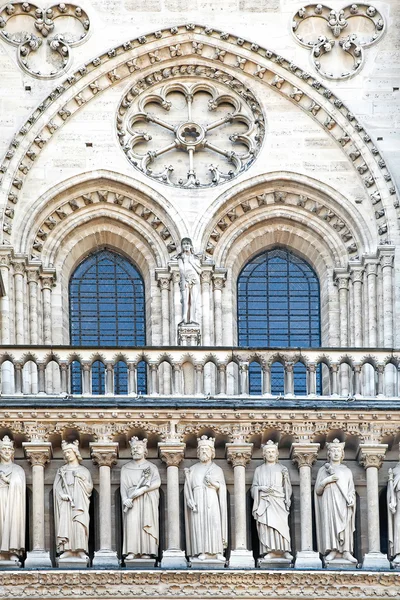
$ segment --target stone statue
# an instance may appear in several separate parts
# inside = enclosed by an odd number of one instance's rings
[[[62,450],[66,464],[58,469],[53,486],[54,500],[56,545],[59,556],[59,562],[88,562],[89,512],[90,499],[93,487],[91,475],[88,469],[80,464],[82,457],[79,450],[79,443],[76,439],[74,442],[62,441]]]
[[[198,324],[196,320],[196,316],[198,301],[200,293],[200,279],[201,269],[199,260],[194,253],[191,238],[183,238],[181,241],[181,253],[177,256],[180,274],[180,282],[182,313],[182,319],[181,324]]]
[[[226,485],[223,470],[212,461],[215,456],[214,439],[202,436],[198,440],[197,455],[199,461],[185,471],[184,497],[185,501],[186,548],[188,556],[192,559],[225,564],[224,550],[227,546],[228,539],[227,500]]]
[[[131,452],[133,460],[124,465],[121,470],[121,494],[123,513],[123,553],[126,563],[133,560],[142,559],[149,559],[158,555],[159,535],[159,490],[161,483],[159,472],[156,466],[146,460],[147,452],[147,439],[141,440],[134,436],[130,441]]]
[[[21,466],[14,464],[14,443],[7,435],[0,442],[0,539],[1,543],[0,554],[0,566],[7,562],[12,563],[17,567],[20,567],[19,557],[24,553],[25,543],[25,516],[26,490],[25,473]]]
[[[356,500],[354,483],[351,470],[342,463],[344,456],[344,444],[337,439],[327,445],[328,462],[319,469],[315,485],[315,504],[318,551],[325,556],[325,563],[339,562],[353,564],[358,562],[352,555],[353,549],[353,536],[355,528],[355,514]]]
[[[290,554],[291,542],[288,519],[291,503],[292,488],[287,468],[278,463],[278,446],[270,439],[263,448],[263,455],[264,463],[256,468],[251,489],[251,493],[254,500],[252,514],[256,521],[260,547],[260,555],[265,559],[260,562],[277,561],[290,563],[294,557]]]
[[[389,556],[392,560],[393,566],[400,567],[400,461],[394,469],[389,469],[389,478],[387,492],[388,516],[388,528],[389,550]]]

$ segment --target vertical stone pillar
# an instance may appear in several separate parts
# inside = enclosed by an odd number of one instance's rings
[[[29,326],[30,344],[35,345],[39,343],[38,324],[38,293],[39,273],[37,269],[27,267],[27,277],[29,293]]]
[[[179,271],[172,270],[173,294],[173,309],[174,317],[173,315],[174,330],[174,334],[172,339],[172,343],[176,345],[178,344],[178,326],[182,319],[182,309],[180,287],[180,275]]]
[[[207,346],[211,345],[210,317],[210,290],[212,278],[211,267],[203,267],[201,275],[202,306],[202,337],[203,345]]]
[[[353,307],[354,339],[354,347],[361,347],[363,343],[363,334],[362,293],[363,275],[363,271],[359,269],[352,269],[351,275],[353,290]]]
[[[168,346],[170,342],[170,319],[169,300],[170,286],[171,274],[163,272],[156,272],[156,276],[161,293],[161,320],[162,342],[163,345]]]
[[[378,472],[383,462],[388,445],[376,443],[365,443],[359,445],[359,456],[360,464],[364,466],[366,470],[367,488],[367,501],[368,507],[367,511],[368,527],[368,553],[364,556],[362,568],[370,570],[373,569],[390,569],[390,564],[388,558],[381,551],[380,542],[379,503]]]
[[[393,263],[394,257],[392,253],[388,254],[384,254],[381,258],[381,263],[383,286],[383,334],[385,347],[393,347],[393,334],[394,330],[393,317]]]
[[[54,284],[54,277],[51,275],[41,275],[42,291],[43,319],[43,344],[51,344],[52,342],[52,288]]]
[[[214,320],[215,342],[215,346],[223,346],[223,337],[222,314],[222,290],[225,284],[225,275],[214,273],[213,277],[214,293]]]
[[[52,454],[52,447],[50,442],[38,441],[32,442],[23,442],[23,446],[26,456],[32,467],[32,549],[27,552],[27,557],[25,563],[25,568],[51,568],[52,565],[49,552],[45,547],[45,506],[44,483],[44,471],[46,464],[50,461]]]
[[[160,457],[167,466],[167,549],[163,551],[161,567],[168,569],[183,569],[187,568],[187,563],[184,551],[181,550],[180,541],[180,505],[179,482],[179,465],[184,457],[185,444],[177,442],[161,442],[158,444]]]
[[[299,467],[300,485],[300,518],[301,540],[301,549],[297,553],[295,563],[295,568],[304,569],[322,569],[322,563],[318,552],[313,550],[313,533],[312,510],[311,468],[317,457],[320,445],[317,443],[303,442],[301,443],[293,443],[291,449],[291,455],[292,461]]]
[[[90,445],[93,463],[99,467],[99,485],[100,489],[99,498],[100,511],[99,520],[99,527],[100,549],[95,551],[93,562],[93,567],[108,568],[117,568],[119,563],[116,551],[112,549],[115,542],[112,537],[111,468],[117,463],[118,453],[118,442],[92,442]]]
[[[368,298],[368,326],[369,336],[368,345],[371,347],[376,347],[377,343],[377,264],[374,262],[369,262],[366,267]]]
[[[0,300],[1,320],[1,344],[10,344],[10,321],[9,288],[9,280],[10,258],[8,254],[7,255],[1,254],[0,257],[0,269],[2,284],[2,295]]]
[[[250,462],[252,454],[253,444],[242,442],[226,443],[226,454],[228,462],[232,464],[234,473],[234,548],[231,552],[229,564],[230,568],[240,569],[247,568],[254,568],[254,558],[251,551],[247,549],[246,489],[245,470],[246,465]]]
[[[24,302],[25,296],[24,283],[25,265],[23,261],[13,262],[14,278],[14,294],[15,316],[15,340],[16,344],[25,344],[24,333],[25,335],[24,326]]]
[[[345,348],[348,344],[349,339],[348,332],[349,329],[348,324],[349,300],[348,302],[349,292],[349,274],[345,273],[340,273],[335,280],[338,289],[339,297],[339,312],[340,316],[339,323],[339,333],[340,345]],[[341,365],[340,370],[340,380],[341,386],[340,395],[347,396],[349,392],[349,377],[347,365]]]

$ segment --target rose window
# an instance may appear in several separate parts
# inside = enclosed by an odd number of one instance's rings
[[[261,109],[253,94],[240,83],[235,91],[218,86],[198,82],[194,84],[178,83],[160,86],[150,92],[132,88],[121,102],[118,121],[118,131],[120,142],[128,158],[133,165],[148,176],[166,184],[184,188],[207,187],[231,180],[249,167],[255,159],[260,148],[264,134],[264,121]]]

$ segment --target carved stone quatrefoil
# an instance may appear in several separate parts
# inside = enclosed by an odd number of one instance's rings
[[[77,5],[60,3],[44,9],[30,2],[18,2],[7,4],[0,9],[0,35],[3,40],[17,47],[17,56],[20,66],[29,74],[36,77],[47,79],[58,77],[67,69],[70,58],[71,48],[86,40],[89,32],[90,23],[87,13]]]
[[[373,6],[363,3],[348,5],[337,11],[323,4],[309,4],[299,9],[295,14],[292,21],[292,31],[297,42],[306,47],[311,49],[311,58],[316,69],[323,77],[333,79],[345,79],[353,76],[358,73],[364,63],[364,47],[367,47],[380,40],[384,32],[385,24],[382,14]]]

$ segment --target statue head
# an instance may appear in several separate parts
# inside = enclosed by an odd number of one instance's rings
[[[333,442],[327,443],[327,457],[329,462],[342,462],[344,455],[344,449],[345,443],[341,442],[337,439],[334,439]]]
[[[272,440],[268,440],[262,447],[262,451],[264,460],[266,463],[273,464],[277,463],[279,455],[278,444],[274,443]]]
[[[147,457],[148,453],[147,446],[147,439],[140,440],[137,436],[133,436],[129,442],[131,450],[132,458],[135,460],[139,460]]]
[[[197,456],[201,462],[206,462],[215,458],[215,439],[211,437],[209,439],[206,435],[202,435],[197,441],[198,442],[197,449]]]
[[[63,439],[61,446],[66,462],[69,463],[76,461],[74,460],[82,461],[82,457],[80,453],[79,446],[79,441],[75,440],[72,442],[68,442]]]
[[[2,440],[0,440],[0,458],[2,462],[9,462],[13,459],[14,455],[14,442],[8,436],[4,436]]]
[[[181,250],[182,252],[186,252],[188,251],[192,253],[193,253],[193,244],[190,238],[186,237],[183,237],[181,241]]]

